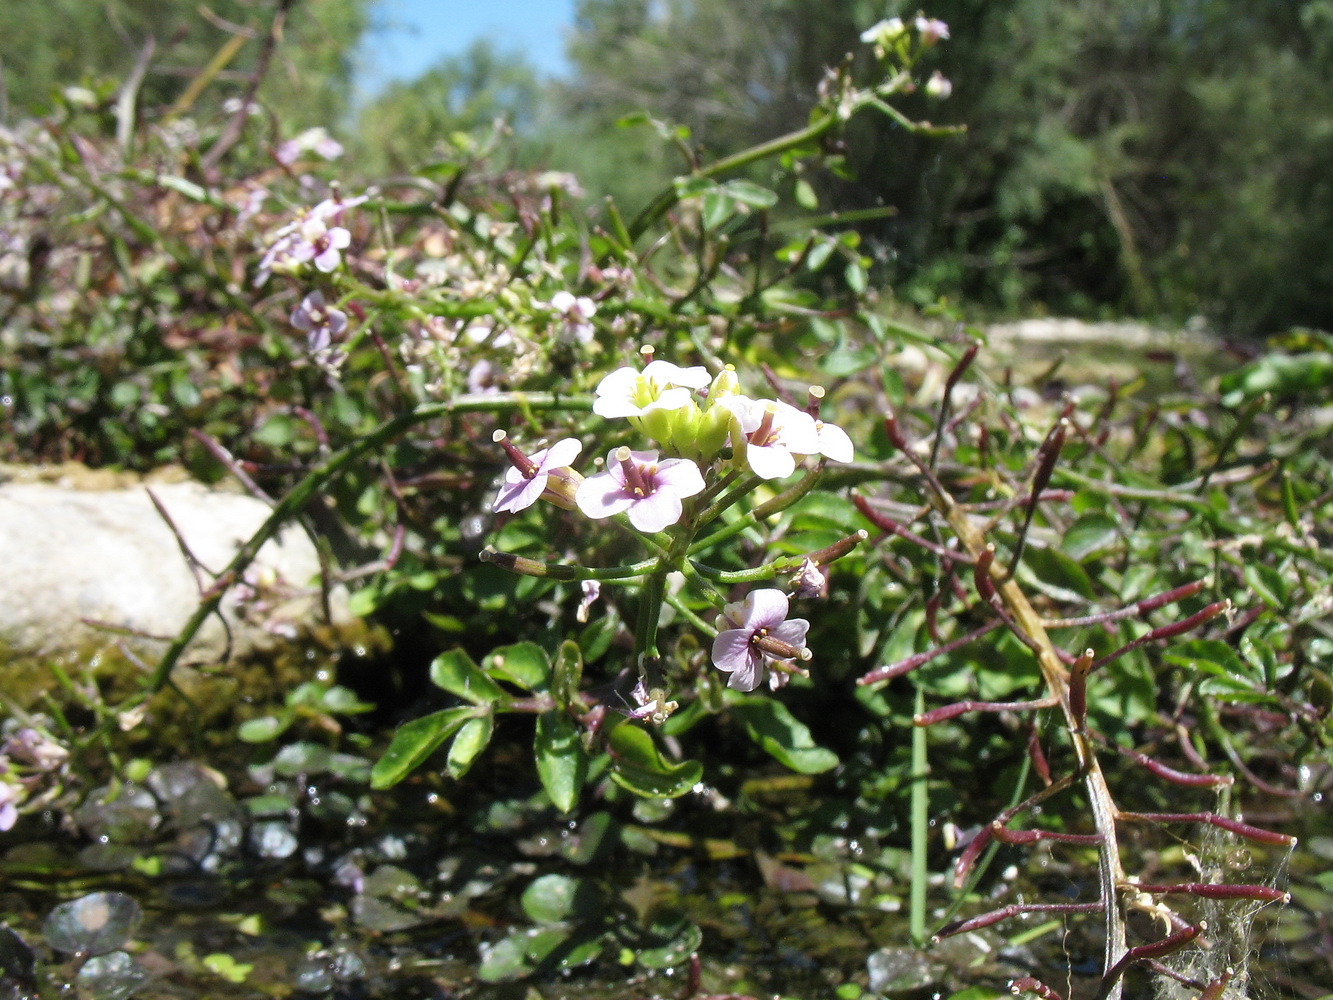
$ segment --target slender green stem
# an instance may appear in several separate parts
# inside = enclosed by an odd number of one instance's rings
[[[717,635],[717,629],[708,623],[695,612],[686,605],[679,595],[667,593],[665,598],[668,604],[697,630],[705,636],[713,636]]]
[[[912,726],[912,783],[910,799],[911,881],[909,904],[909,932],[914,942],[919,946],[924,944],[927,938],[926,927],[926,914],[928,874],[927,859],[929,828],[929,806],[927,782],[929,770],[927,755],[926,726]],[[914,713],[919,716],[925,712],[924,688],[916,686]]]
[[[752,164],[812,142],[839,124],[842,120],[837,113],[830,111],[817,118],[808,126],[724,158],[698,170],[696,176],[713,177],[743,168]],[[630,223],[625,232],[631,243],[643,234],[680,201],[680,196],[674,183],[661,191]]]
[[[758,524],[765,518],[786,509],[810,492],[818,481],[823,467],[822,461],[820,466],[809,473],[792,487],[775,497],[758,505],[753,510],[701,540],[694,541],[686,551],[691,555],[703,551],[721,541]],[[726,508],[721,505],[733,503],[749,492],[762,481],[757,477],[750,477],[742,486],[713,505],[719,512]],[[707,523],[701,515],[699,524]]]
[[[332,455],[309,472],[276,506],[254,535],[243,543],[157,664],[144,689],[145,694],[156,693],[166,684],[176,663],[208,617],[216,612],[227,589],[238,580],[262,547],[286,521],[301,511],[317,493],[350,469],[360,459],[417,425],[441,417],[467,413],[512,411],[522,406],[532,410],[591,410],[592,399],[588,396],[551,393],[510,393],[490,396],[468,395],[450,401],[423,405],[386,422],[364,437]]]
[[[711,502],[692,519],[694,525],[701,527],[716,519],[723,511],[731,507],[742,498],[751,494],[764,480],[755,475],[750,475],[743,480],[740,485],[730,490],[721,497]],[[729,483],[734,480],[729,474],[724,481]]]
[[[640,594],[639,613],[636,625],[636,637],[635,648],[641,662],[646,659],[656,659],[659,655],[657,647],[657,635],[662,605],[665,598],[667,568],[659,563],[659,567],[644,580]]]

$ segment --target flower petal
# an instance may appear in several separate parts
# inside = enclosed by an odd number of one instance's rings
[[[745,601],[747,613],[745,625],[754,632],[762,628],[775,629],[784,623],[789,607],[788,597],[783,591],[772,588],[764,588],[750,592]]]
[[[686,387],[690,389],[700,389],[709,385],[712,379],[705,367],[699,366],[685,368],[663,360],[654,360],[644,367],[643,376],[657,383]]]
[[[634,502],[634,498],[625,492],[610,472],[604,472],[584,480],[579,486],[575,494],[575,503],[584,515],[594,519],[605,518],[629,509]]]
[[[752,631],[748,629],[732,629],[720,632],[713,643],[711,654],[712,661],[717,668],[725,672],[732,672],[746,668],[753,654],[750,642]]]
[[[797,648],[804,648],[806,644],[806,636],[810,626],[807,620],[798,618],[785,621],[769,630],[769,634],[774,638]]]
[[[795,460],[790,451],[780,445],[764,446],[748,445],[745,450],[746,461],[754,473],[764,479],[768,480],[785,478],[795,471]]]
[[[538,459],[534,455],[533,459],[542,469],[547,470],[569,466],[575,461],[581,451],[582,445],[576,438],[566,438],[558,441],[545,451],[544,457]]]
[[[680,520],[683,509],[680,498],[672,491],[660,489],[649,496],[633,501],[629,508],[629,520],[636,529],[648,533],[660,531]]]
[[[535,503],[546,487],[549,477],[541,473],[528,481],[519,477],[517,481],[510,481],[507,474],[505,483],[500,489],[493,507],[494,512],[517,512],[525,509]]]
[[[749,692],[754,690],[762,683],[765,673],[764,662],[762,657],[756,655],[751,657],[743,669],[738,669],[732,673],[727,686],[740,692]]]
[[[854,458],[854,449],[851,439],[843,429],[833,424],[817,422],[819,453],[833,461],[844,463],[852,462]]]
[[[705,484],[703,477],[695,463],[687,459],[668,459],[657,464],[656,480],[659,490],[667,490],[682,498],[696,495],[704,490]]]

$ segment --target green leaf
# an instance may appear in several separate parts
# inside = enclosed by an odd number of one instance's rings
[[[543,786],[555,807],[562,812],[569,812],[576,805],[587,775],[587,759],[577,729],[569,718],[563,712],[549,711],[538,717],[534,742],[534,752],[538,774]]]
[[[858,295],[864,292],[868,284],[868,278],[866,270],[856,260],[847,264],[844,270],[844,279],[849,289]]]
[[[824,239],[813,247],[806,259],[806,268],[812,272],[820,270],[828,261],[837,243],[830,239]]]
[[[710,178],[699,175],[687,175],[674,178],[673,183],[677,197],[682,200],[705,195],[718,189],[718,185]]]
[[[582,631],[579,637],[579,645],[583,653],[585,663],[594,663],[607,653],[619,629],[620,619],[614,609],[610,609],[605,615],[590,622]]]
[[[595,916],[600,908],[602,901],[594,885],[590,881],[561,874],[548,874],[538,878],[528,885],[521,897],[521,906],[524,914],[536,924],[552,924]]]
[[[663,759],[650,734],[639,727],[621,720],[611,731],[608,740],[608,747],[612,760],[611,779],[627,790],[644,797],[669,798],[679,797],[692,789],[702,779],[703,769],[699,761],[689,760],[674,764]]]
[[[855,349],[838,349],[824,355],[819,362],[819,367],[822,372],[832,377],[839,378],[848,377],[866,369],[877,361],[879,352],[875,347],[868,345]]]
[[[526,952],[526,933],[522,931],[511,931],[509,935],[488,948],[483,947],[481,963],[477,970],[477,977],[484,982],[493,983],[507,982],[521,979],[532,972],[532,967],[528,960]]]
[[[737,179],[730,181],[723,185],[723,190],[736,201],[756,209],[765,209],[773,207],[778,202],[778,195],[773,191],[750,181]]]
[[[248,720],[239,726],[237,735],[241,741],[249,743],[261,743],[273,740],[288,728],[294,719],[294,713],[284,713],[282,717],[265,716]]]
[[[551,691],[560,709],[565,709],[578,697],[583,671],[583,659],[582,652],[578,644],[571,640],[564,640],[556,654]]]
[[[1065,553],[1080,563],[1099,557],[1114,549],[1119,541],[1119,527],[1113,519],[1101,512],[1090,512],[1076,519],[1066,532],[1063,544]]]
[[[1294,354],[1274,353],[1266,355],[1221,378],[1219,385],[1223,405],[1235,407],[1264,393],[1270,393],[1278,397],[1322,397],[1333,385],[1333,356],[1324,351]]]
[[[1288,586],[1281,573],[1269,566],[1246,561],[1242,572],[1245,583],[1273,610],[1282,610],[1287,606]]]
[[[799,206],[807,210],[814,210],[818,208],[818,197],[812,185],[805,178],[801,178],[796,181],[794,188],[794,196]]]
[[[255,433],[253,438],[258,442],[276,449],[283,449],[290,445],[296,435],[296,422],[290,415],[278,413],[272,416],[261,425]]]
[[[1081,598],[1095,598],[1096,592],[1089,575],[1079,564],[1064,553],[1054,548],[1036,545],[1028,545],[1023,556],[1023,562],[1016,575],[1019,579],[1036,587],[1055,600],[1076,602]]]
[[[731,711],[744,725],[748,735],[768,753],[789,768],[803,774],[823,773],[838,765],[840,759],[833,752],[816,744],[806,726],[795,719],[784,704],[766,697],[746,697],[733,704]]]
[[[736,202],[720,190],[707,192],[703,198],[702,221],[705,228],[710,230],[717,229],[735,213]]]
[[[549,657],[542,648],[531,642],[522,642],[513,645],[497,648],[485,658],[484,665],[487,672],[493,676],[510,682],[529,691],[545,691],[552,675]]]
[[[469,656],[459,648],[442,654],[433,661],[430,667],[430,678],[434,684],[462,699],[477,704],[492,704],[508,700],[506,694],[493,679],[476,666]]]
[[[422,763],[474,715],[474,710],[466,707],[457,707],[436,712],[411,721],[399,727],[386,751],[371,769],[371,788],[384,789],[394,786]]]
[[[1201,692],[1224,700],[1252,702],[1266,700],[1269,696],[1259,688],[1263,679],[1258,671],[1241,659],[1228,644],[1220,640],[1193,640],[1175,645],[1163,654],[1164,661],[1206,675],[1198,687]]]
[[[487,714],[467,721],[459,730],[452,744],[448,755],[447,768],[449,775],[455,779],[462,778],[488,744],[493,734],[494,728],[493,715]]]
[[[360,701],[351,689],[341,685],[335,685],[324,692],[318,703],[327,712],[346,715],[361,714],[374,710],[375,705]]]

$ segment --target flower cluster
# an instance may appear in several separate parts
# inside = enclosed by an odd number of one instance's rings
[[[724,506],[735,502],[761,482],[790,477],[807,456],[847,463],[855,457],[851,439],[842,429],[816,416],[823,390],[812,386],[806,410],[782,400],[746,397],[732,366],[712,376],[703,366],[685,367],[657,359],[650,358],[644,368],[624,367],[605,375],[596,388],[592,411],[607,419],[623,419],[660,447],[651,449],[611,448],[600,471],[585,478],[572,467],[583,447],[576,438],[565,438],[527,456],[498,431],[493,438],[506,450],[511,463],[492,508],[498,512],[518,512],[543,499],[596,520],[623,514],[632,528],[650,536],[685,521],[685,526],[667,546],[678,559],[700,524],[686,518],[687,500],[705,495],[713,499],[730,487]],[[752,692],[768,677],[775,687],[804,670],[799,665],[812,657],[806,645],[807,620],[788,617],[788,595],[772,587],[753,591],[741,601],[730,603],[705,586],[720,612],[711,660],[727,674],[730,689]],[[861,532],[787,567],[794,592],[800,597],[820,597],[828,581],[821,568],[865,538]],[[675,706],[662,691],[642,692],[633,717],[661,721]],[[585,580],[579,614],[584,621],[601,588],[595,581]],[[505,564],[521,572],[546,573],[543,565],[510,557]],[[720,507],[707,514],[697,502],[691,518],[716,516]],[[578,306],[572,298],[561,301],[570,315]]]
[[[544,498],[597,520],[624,512],[637,530],[652,533],[677,523],[683,514],[683,500],[705,491],[705,481],[700,466],[710,467],[730,443],[730,463],[768,481],[794,473],[798,460],[815,454],[837,462],[851,462],[855,454],[851,440],[842,429],[784,401],[741,396],[736,375],[730,365],[714,377],[702,366],[682,367],[663,360],[651,360],[642,370],[625,366],[605,376],[597,387],[592,410],[605,418],[625,418],[671,457],[660,459],[658,450],[636,451],[623,447],[610,451],[604,471],[586,480],[569,467],[582,448],[577,439],[566,439],[528,458],[498,432],[495,440],[506,448],[512,465],[493,507],[497,511],[517,512]],[[822,391],[811,391],[811,410],[822,396]],[[559,485],[549,485],[554,475]]]
[[[346,210],[368,200],[366,195],[355,198],[343,200],[336,197],[321,202],[275,232],[273,242],[261,258],[254,284],[259,287],[265,284],[272,273],[297,273],[311,262],[318,271],[329,274],[341,264],[341,252],[351,244],[350,232],[341,225]]]

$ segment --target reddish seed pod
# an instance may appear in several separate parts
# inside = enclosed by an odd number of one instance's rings
[[[1173,954],[1197,938],[1207,927],[1207,923],[1202,921],[1197,925],[1191,925],[1178,932],[1158,941],[1130,948],[1126,953],[1124,960],[1133,961],[1158,958]]]
[[[993,545],[988,544],[984,550],[978,554],[974,569],[974,583],[977,591],[984,601],[990,603],[994,601],[997,595],[995,584],[991,577],[990,570],[994,560],[995,552]]]
[[[1070,712],[1077,732],[1084,732],[1086,728],[1086,682],[1093,663],[1093,650],[1088,648],[1078,657],[1070,668],[1069,697]]]
[[[889,411],[885,416],[884,423],[887,437],[894,447],[901,451],[907,451],[909,447],[907,440],[903,433],[893,412]]]
[[[1216,979],[1207,986],[1199,996],[1199,1000],[1222,1000],[1226,987],[1232,979],[1234,973],[1232,969],[1228,968]]]
[[[991,824],[994,838],[1004,844],[1017,845],[1031,844],[1043,841],[1087,845],[1094,845],[1102,843],[1103,839],[1100,834],[1069,834],[1050,831],[1029,829],[1021,830],[1012,830],[997,822]]]
[[[1223,900],[1246,899],[1264,902],[1289,902],[1290,894],[1272,887],[1250,884],[1179,883],[1170,885],[1156,885],[1134,884],[1129,887],[1134,890],[1155,895],[1190,895],[1202,898]]]
[[[1146,613],[1168,604],[1190,597],[1202,590],[1205,585],[1205,580],[1199,580],[1173,589],[1164,593],[1141,600],[1134,605],[1134,609],[1140,613]]]
[[[1040,981],[1032,977],[1022,977],[1012,981],[1010,985],[1011,992],[1015,995],[1032,994],[1043,1000],[1064,1000],[1060,995]]]

